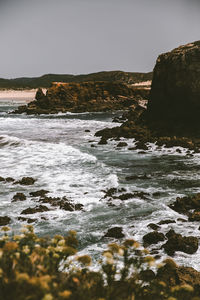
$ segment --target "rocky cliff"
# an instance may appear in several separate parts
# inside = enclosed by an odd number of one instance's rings
[[[147,109],[147,116],[149,121],[157,126],[177,126],[181,130],[195,129],[200,130],[200,117],[199,119],[200,111],[200,40],[177,48],[168,53],[162,54],[158,57],[153,73],[152,90],[151,88],[150,98]]]
[[[126,108],[136,104],[140,100],[147,99],[149,92],[148,90],[139,89],[135,89],[122,83],[110,82],[94,82],[72,83],[61,83],[57,82],[52,84],[52,87],[48,89],[46,95],[39,89],[36,94],[36,100],[30,103],[26,106],[20,106],[14,113],[21,113],[25,112],[28,114],[44,114],[70,111],[73,112],[84,112],[88,111],[92,112],[127,109]]]

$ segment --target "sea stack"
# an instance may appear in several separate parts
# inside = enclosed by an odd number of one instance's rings
[[[150,98],[147,109],[147,118],[150,124],[154,127],[161,127],[169,130],[171,127],[175,132],[175,128],[180,133],[184,131],[189,133],[193,131],[200,132],[200,40],[183,46],[178,47],[170,52],[162,54],[158,57],[154,70],[153,75],[152,88],[150,94]]]

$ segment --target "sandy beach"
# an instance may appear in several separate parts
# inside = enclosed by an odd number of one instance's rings
[[[0,101],[8,101],[21,102],[25,102],[27,103],[35,99],[35,96],[37,89],[33,89],[29,90],[0,90]],[[47,89],[43,89],[44,93],[46,90]]]

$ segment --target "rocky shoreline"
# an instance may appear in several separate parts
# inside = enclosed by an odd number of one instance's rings
[[[137,141],[136,145],[128,150],[139,149],[145,151],[149,149],[149,143],[156,143],[158,147],[163,146],[167,147],[180,146],[188,149],[187,155],[192,155],[200,152],[199,99],[200,93],[199,79],[200,71],[199,65],[200,61],[200,42],[195,42],[176,49],[159,57],[155,66],[151,91],[146,90],[132,87],[119,83],[91,82],[67,84],[55,82],[45,95],[40,88],[37,92],[36,100],[25,106],[20,107],[13,113],[18,114],[22,113],[33,114],[54,114],[60,112],[110,111],[124,109],[124,113],[118,121],[123,123],[118,127],[104,129],[96,132],[96,136],[102,137],[98,144],[106,144],[108,139],[133,138]],[[143,246],[147,248],[153,257],[160,259],[159,250],[163,250],[168,256],[173,257],[177,251],[192,255],[197,252],[199,245],[199,239],[191,235],[184,236],[171,229],[167,233],[162,232],[163,225],[174,223],[179,220],[185,227],[186,222],[200,222],[200,193],[182,197],[177,197],[175,202],[170,204],[169,208],[184,216],[175,220],[163,219],[160,223],[148,223],[149,232],[143,236]],[[75,204],[65,197],[49,197],[47,190],[41,189],[28,194],[16,193],[10,201],[24,201],[28,198],[35,199],[36,206],[24,208],[17,220],[27,223],[35,223],[38,219],[29,217],[37,213],[59,208],[72,212],[84,210],[84,206],[79,203]],[[190,284],[195,290],[196,296],[200,290],[200,272],[185,266],[177,266],[175,262],[170,259],[159,269],[157,274],[152,273],[148,275],[148,281],[158,279],[171,286],[175,286],[179,284]],[[124,189],[113,188],[104,191],[104,196],[101,200],[107,205],[114,206],[113,200],[125,201],[132,198],[137,194],[138,198],[148,200],[149,192],[135,192],[131,193]],[[124,239],[123,227],[115,227],[107,228],[107,232],[102,233],[102,239]],[[0,177],[0,182],[25,185],[34,185],[34,178],[24,178],[17,180],[10,177],[6,178]],[[0,216],[0,226],[11,224],[13,220],[8,216]],[[149,100],[146,109],[138,103],[143,100]],[[127,142],[119,142],[117,148],[127,147]],[[127,180],[140,179],[133,176],[127,176]],[[142,179],[148,180],[146,173]]]
[[[31,102],[26,106],[21,106],[13,112],[16,114],[25,113],[29,115],[34,114],[55,114],[61,112],[63,113],[68,112],[74,112],[78,113],[83,112],[99,112],[114,111],[128,109],[128,107],[137,105],[139,100],[148,99],[149,90],[141,88],[135,88],[122,83],[112,82],[95,82],[73,83],[57,83],[52,83],[52,87],[47,90],[46,94],[39,88],[35,97],[36,100]]]

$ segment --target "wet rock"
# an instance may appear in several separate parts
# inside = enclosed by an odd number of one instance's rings
[[[188,215],[190,214],[190,210],[200,209],[200,193],[198,193],[190,196],[186,196],[181,198],[179,197],[177,197],[175,202],[168,206],[172,209],[178,212],[183,214]]]
[[[30,196],[35,197],[43,197],[48,193],[50,192],[46,190],[41,189],[43,190],[39,190],[34,192],[30,192]]]
[[[189,221],[193,222],[194,221],[200,221],[200,211],[195,211],[192,213],[190,213],[188,220]]]
[[[182,222],[187,222],[187,220],[182,218],[178,218],[177,221]]]
[[[170,230],[166,235],[166,236],[168,239],[168,240],[163,246],[163,247],[165,251],[168,255],[173,256],[176,251],[179,251],[184,252],[190,254],[194,254],[198,249],[198,239],[195,237],[190,236],[186,237],[184,237],[180,234],[175,233],[175,231],[174,230]]]
[[[116,197],[114,197],[114,199],[117,198],[123,201],[126,200],[134,198],[134,194],[132,193],[126,193],[121,195],[120,195]]]
[[[122,227],[115,227],[108,229],[107,233],[103,236],[106,237],[110,237],[120,239],[118,238],[122,238],[126,235],[124,235]]]
[[[98,143],[99,145],[103,145],[107,144],[107,139],[105,138],[101,138],[101,139]]]
[[[142,180],[146,180],[151,179],[151,176],[149,176],[146,174],[142,175],[134,175],[125,177],[125,178],[127,181],[141,179]]]
[[[8,182],[14,182],[15,180],[15,179],[11,177],[9,177],[5,178],[5,181]]]
[[[16,184],[27,185],[33,185],[35,182],[37,180],[31,177],[24,177],[20,180],[15,182]]]
[[[4,226],[7,225],[11,222],[11,218],[10,218],[7,216],[0,216],[0,226]]]
[[[120,148],[123,147],[127,146],[128,144],[125,142],[119,142],[116,147]]]
[[[36,222],[37,222],[37,219],[26,218],[22,217],[18,217],[19,222],[20,221],[24,221],[28,223],[29,224]]]
[[[34,214],[40,212],[44,212],[49,211],[49,208],[43,205],[40,205],[33,208],[30,208],[30,207],[22,211],[21,214]]]
[[[0,182],[6,181],[4,180],[6,179],[0,176]]]
[[[156,231],[152,232],[151,232],[143,236],[143,241],[145,245],[157,244],[158,242],[166,240],[165,239],[165,238],[164,234],[160,233]]]
[[[157,224],[162,225],[167,224],[176,223],[176,221],[175,220],[165,219],[167,220],[162,220]]]
[[[137,142],[135,149],[138,149],[141,150],[139,149],[144,150],[148,150],[148,146],[143,142],[139,141],[140,142]]]
[[[74,204],[69,201],[66,197],[61,198],[57,197],[48,197],[47,196],[40,198],[40,200],[39,201],[43,203],[48,203],[53,206],[55,207],[59,207],[61,209],[68,211],[74,211],[83,210],[83,207],[85,207],[81,204]]]
[[[22,201],[26,200],[26,198],[25,194],[21,193],[16,193],[13,197],[12,203],[13,202],[20,201]]]
[[[86,129],[85,132],[90,132],[90,130]]]
[[[156,225],[158,224],[151,223],[147,225],[148,227],[154,230],[156,230],[160,229],[160,226]]]
[[[101,191],[105,193],[105,194],[103,198],[111,197],[111,198],[115,197],[114,195],[118,193],[121,193],[126,191],[127,190],[123,188],[119,189],[115,188],[111,188],[107,190],[103,190]]]

